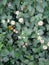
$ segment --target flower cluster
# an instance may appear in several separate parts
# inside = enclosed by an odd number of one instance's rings
[[[48,4],[49,6],[49,0],[1,0],[0,3],[0,65],[49,65],[49,9]]]

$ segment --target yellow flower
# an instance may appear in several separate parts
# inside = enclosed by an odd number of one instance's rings
[[[15,29],[10,25],[7,27],[11,30]]]

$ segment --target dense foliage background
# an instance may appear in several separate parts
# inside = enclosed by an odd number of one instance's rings
[[[0,0],[0,65],[49,65],[49,0]]]

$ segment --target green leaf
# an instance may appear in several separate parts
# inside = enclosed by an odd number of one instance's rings
[[[24,63],[27,64],[29,63],[29,60],[24,60]]]
[[[49,28],[49,25],[48,24],[46,26],[48,32]]]
[[[8,62],[9,58],[7,57],[5,57],[1,60],[4,62]]]
[[[7,0],[3,0],[2,2],[4,6],[5,5],[7,4]]]
[[[34,62],[31,62],[27,65],[35,65]]]
[[[44,10],[42,6],[38,4],[36,7],[37,11],[43,13]]]
[[[13,58],[15,58],[15,51],[13,50],[10,52],[10,56]]]
[[[9,55],[9,51],[7,49],[3,49],[1,53],[1,56],[5,56]]]
[[[24,29],[24,32],[28,35],[30,35],[32,33],[32,29],[28,29],[26,26]]]
[[[17,28],[20,32],[21,26],[19,23],[16,23]]]

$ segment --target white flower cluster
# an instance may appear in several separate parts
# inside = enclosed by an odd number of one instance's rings
[[[18,17],[20,13],[21,12],[17,11],[14,13],[18,16],[15,17],[19,19],[17,20],[21,23],[24,23],[24,19],[22,18],[20,18]]]
[[[21,47],[26,48],[26,46],[29,44],[27,43],[26,43]]]
[[[15,13],[17,16],[18,20],[20,23],[24,23],[24,18],[20,18],[18,17],[20,13],[21,12],[17,11]],[[38,37],[37,38],[40,42],[42,44],[45,42],[43,38],[41,37],[40,33],[37,33]],[[8,24],[10,22],[12,26],[15,25],[16,22],[13,20],[9,21],[11,20],[9,19],[7,20]],[[49,43],[48,41],[47,45],[43,45],[43,49],[46,50],[47,48],[48,45],[49,47]],[[44,22],[43,24],[43,21],[39,21],[38,24],[38,26],[43,26]],[[6,22],[3,18],[2,23],[4,24]],[[13,32],[19,33],[18,32],[18,31],[14,29]],[[27,42],[25,46],[24,44],[23,47],[26,47],[27,46]],[[19,39],[21,39],[20,35],[19,37],[18,35]],[[10,2],[8,5],[11,6]],[[24,36],[23,38],[25,38]]]
[[[39,43],[44,44],[45,43],[44,39],[40,36],[37,37],[37,39],[41,42]],[[43,45],[43,49],[46,50],[48,48],[49,44],[49,42],[47,42],[47,45]]]
[[[45,43],[44,39],[40,36],[40,33],[37,33],[38,37],[36,38],[41,42],[39,43],[44,44]],[[45,50],[49,47],[46,46],[49,46],[49,42],[48,41],[47,45],[43,45],[43,49]],[[39,21],[38,24],[38,26],[43,26],[44,22],[43,24],[43,21]]]
[[[43,47],[44,51],[45,50],[49,47],[49,41],[46,46],[45,44]]]
[[[40,42],[42,45],[44,42],[44,38],[43,40],[41,36],[38,36],[37,38]]]
[[[14,13],[18,16],[15,17],[19,19],[17,20],[21,23],[25,22],[24,21],[24,20],[25,19],[21,18],[18,17],[20,13],[21,12],[17,11]],[[13,20],[11,20],[11,23],[10,20],[11,19],[7,19],[8,24],[9,22],[12,24],[10,25],[15,25],[16,22]],[[5,20],[2,20],[2,23],[5,23]]]
[[[40,35],[38,32],[39,37],[38,35],[37,39],[41,42],[39,43],[44,44],[45,41],[44,40]],[[47,49],[47,45],[43,45],[43,49],[46,50]]]

